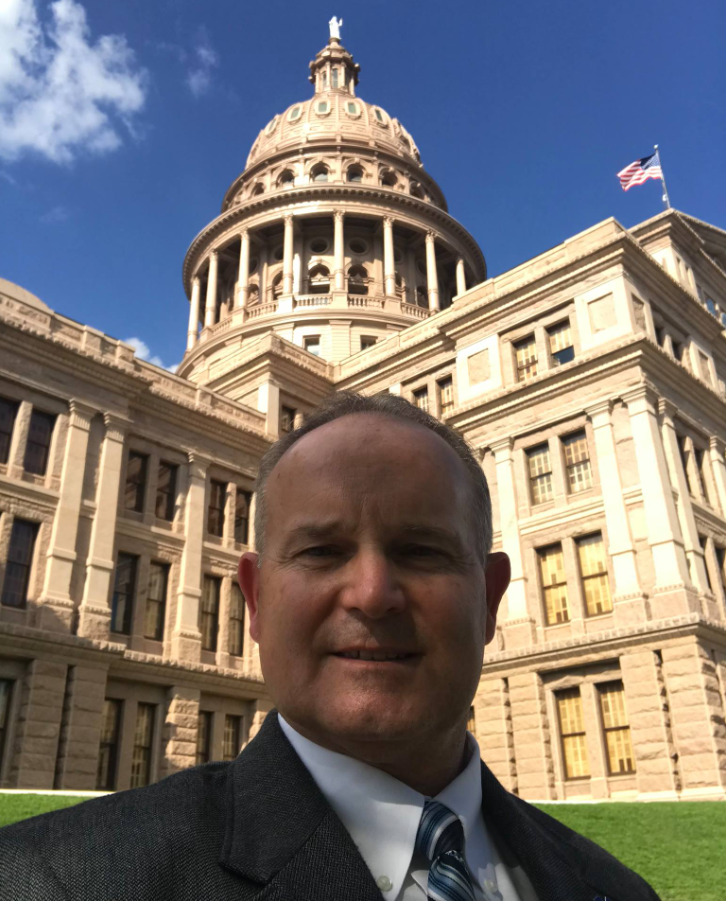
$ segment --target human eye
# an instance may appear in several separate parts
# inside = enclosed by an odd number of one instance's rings
[[[299,553],[303,556],[318,558],[322,558],[334,555],[337,551],[337,549],[330,545],[322,545],[320,546],[312,546],[304,549]]]

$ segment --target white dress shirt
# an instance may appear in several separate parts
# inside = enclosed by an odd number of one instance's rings
[[[425,901],[429,864],[425,857],[414,853],[415,841],[426,797],[383,771],[353,758],[326,749],[300,735],[278,714],[281,728],[319,788],[349,833],[373,876],[386,901]],[[480,751],[474,735],[466,733],[470,755],[467,767],[435,798],[461,818],[465,840],[465,857],[473,878],[476,901],[524,901],[489,836],[482,814]],[[518,867],[517,881],[521,884],[523,873]]]

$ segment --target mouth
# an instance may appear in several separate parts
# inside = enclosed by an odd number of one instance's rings
[[[334,656],[344,659],[358,661],[382,663],[397,663],[410,661],[420,656],[419,654],[395,650],[375,649],[377,650],[357,649],[347,649],[347,650],[336,652]]]

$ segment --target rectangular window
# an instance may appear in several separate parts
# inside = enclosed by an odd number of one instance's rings
[[[144,626],[144,637],[159,641],[163,640],[164,635],[165,613],[168,583],[169,565],[161,563],[151,562],[150,567]]]
[[[137,709],[132,760],[130,788],[144,787],[149,784],[151,772],[151,756],[153,736],[153,725],[155,705],[146,703],[138,703]]]
[[[236,493],[235,517],[234,522],[234,541],[245,545],[249,544],[249,538],[250,512],[252,496],[251,492],[245,491],[238,487]]]
[[[219,606],[221,586],[221,579],[217,577],[204,576],[203,589],[200,608],[200,628],[202,639],[202,650],[216,651],[219,621]]]
[[[377,341],[377,338],[373,336],[361,336],[360,342],[361,346],[361,350],[367,349],[375,345]]]
[[[196,765],[204,764],[210,761],[211,754],[210,750],[211,746],[212,726],[212,712],[206,711],[199,711],[195,761]]]
[[[600,704],[608,757],[608,763],[610,775],[615,775],[635,772],[635,763],[628,718],[625,703],[624,687],[621,681],[602,684],[597,686],[600,699]]]
[[[454,407],[454,398],[453,381],[452,377],[447,377],[437,382],[439,397],[439,410],[442,417],[448,414]]]
[[[171,522],[174,518],[176,502],[176,497],[178,466],[164,461],[160,461],[158,472],[155,512],[157,518]]]
[[[229,628],[229,653],[234,656],[242,656],[244,651],[245,601],[241,589],[237,583],[233,583],[232,587],[230,605]]]
[[[726,548],[717,546],[715,546],[715,550],[719,569],[719,575],[724,592],[726,595]]]
[[[281,433],[290,433],[294,428],[294,424],[296,413],[296,409],[288,406],[282,405],[281,407],[279,428]]]
[[[24,461],[24,469],[30,473],[42,476],[46,474],[53,429],[56,417],[54,415],[35,410],[32,411]]]
[[[319,356],[320,354],[320,335],[304,336],[304,349],[313,354]]]
[[[227,483],[211,479],[208,512],[207,531],[212,535],[219,537],[223,536],[225,510],[227,491]]]
[[[18,408],[18,404],[0,397],[0,464],[4,464],[8,462],[11,440]]]
[[[677,441],[680,458],[689,491],[692,496],[695,496],[694,488],[690,470],[690,455],[687,448],[686,438],[683,436],[677,436]]]
[[[547,625],[553,625],[568,622],[570,618],[562,546],[558,543],[538,550],[538,553],[543,590]]]
[[[592,488],[592,476],[588,445],[585,430],[562,437],[562,444],[564,450],[569,493],[573,494]]]
[[[428,412],[429,403],[428,402],[428,387],[422,387],[413,392],[414,405],[423,411]]]
[[[111,631],[123,634],[130,634],[132,616],[136,587],[136,579],[138,560],[137,556],[119,552],[117,562],[112,601]]]
[[[38,524],[19,519],[15,519],[12,527],[1,600],[2,605],[11,607],[24,608],[27,602],[31,569],[33,560],[34,549],[38,528]]]
[[[554,497],[552,477],[552,470],[548,443],[544,443],[526,451],[528,463],[532,503],[536,505],[550,500]]]
[[[536,344],[534,335],[531,335],[526,338],[514,343],[514,347],[516,363],[517,381],[525,381],[530,379],[537,375],[537,357]]]
[[[119,746],[122,701],[108,698],[104,700],[102,719],[100,744],[96,781],[96,791],[114,791],[116,787],[117,766]]]
[[[582,583],[585,598],[587,615],[591,616],[609,612],[613,610],[606,564],[605,550],[601,532],[577,539],[577,545]]]
[[[590,771],[581,699],[579,688],[573,688],[555,693],[556,697],[565,768],[565,779],[573,779],[586,777],[590,776]]]
[[[574,348],[572,340],[571,329],[569,319],[547,329],[549,346],[552,362],[555,367],[563,365],[574,360]]]
[[[0,681],[0,771],[2,768],[3,758],[9,724],[9,712],[13,683],[12,681],[4,679]]]
[[[707,469],[708,465],[708,458],[706,452],[702,449],[694,447],[697,472],[701,494],[704,500],[711,506],[713,506],[712,499],[709,492],[709,481]]]
[[[223,759],[227,761],[234,760],[240,752],[241,738],[241,729],[242,717],[228,714],[225,717],[225,722],[223,744]]]
[[[711,580],[711,576],[708,555],[708,537],[699,534],[699,544],[703,554],[704,562],[704,567],[706,575],[707,583],[709,590],[713,593],[713,585]]]
[[[125,509],[137,512],[143,512],[148,460],[147,455],[130,450],[128,457],[124,501]]]
[[[476,730],[475,711],[473,706],[470,706],[469,711],[467,722],[467,730],[473,734],[476,735]]]

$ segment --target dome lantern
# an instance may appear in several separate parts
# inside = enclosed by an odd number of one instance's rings
[[[309,63],[311,73],[308,80],[314,85],[316,94],[335,90],[355,97],[355,88],[359,79],[360,66],[354,62],[353,57],[341,44],[339,34],[339,26],[343,23],[337,21],[334,16],[330,23],[331,35],[326,46],[318,52],[315,59]]]

